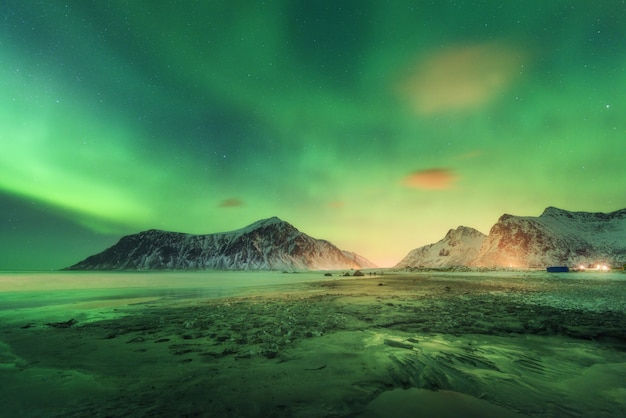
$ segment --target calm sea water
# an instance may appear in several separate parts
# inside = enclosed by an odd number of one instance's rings
[[[0,310],[57,305],[83,302],[143,298],[218,298],[252,294],[256,292],[275,291],[288,291],[291,285],[306,282],[326,280],[342,280],[341,272],[334,272],[332,277],[326,277],[323,272],[281,273],[283,272],[237,272],[214,271],[187,272],[0,272]],[[395,274],[454,277],[460,280],[481,280],[502,279],[508,277],[567,281],[583,279],[592,281],[626,281],[626,274],[622,272],[595,272],[550,274],[538,271],[532,272],[515,272],[497,271],[495,272],[470,272],[448,273],[441,272],[407,273],[392,273]]]
[[[84,302],[155,297],[184,298],[219,298],[247,294],[254,291],[288,290],[291,284],[330,279],[320,272],[291,273],[271,272],[122,272],[64,272],[0,272],[0,310],[16,309]]]

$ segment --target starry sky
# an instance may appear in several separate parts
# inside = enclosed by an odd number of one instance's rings
[[[121,236],[152,228],[191,233],[212,233],[238,229],[260,219],[277,216],[313,237],[326,239],[343,249],[357,252],[381,266],[393,266],[412,249],[441,239],[449,229],[465,224],[486,233],[503,213],[538,216],[548,205],[576,211],[609,212],[626,207],[626,4],[623,0],[567,1],[268,0],[188,1],[181,0],[39,1],[4,0],[0,11],[0,270],[57,269],[74,263],[115,243]]]

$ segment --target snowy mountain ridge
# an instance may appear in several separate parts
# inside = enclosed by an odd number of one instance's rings
[[[626,262],[626,209],[608,213],[572,212],[552,207],[548,207],[539,217],[503,215],[491,229],[478,255],[471,265],[486,267],[539,268],[551,265],[584,266],[600,264],[620,265]]]
[[[462,266],[469,265],[477,255],[486,237],[486,235],[472,228],[460,226],[458,228],[449,230],[445,237],[436,243],[417,248],[409,252],[395,267],[397,268],[416,267],[443,268],[453,266]]]
[[[602,264],[621,265],[626,262],[626,208],[610,213],[572,212],[548,206],[539,217],[503,214],[478,246],[479,239],[471,235],[458,232],[458,239],[462,244],[446,252],[451,242],[456,242],[449,231],[444,240],[411,251],[396,267],[400,268],[413,267],[426,267],[435,268],[465,266],[495,268],[542,268],[553,265],[564,265],[575,267]]]
[[[275,217],[255,222],[241,229],[222,233],[199,235],[162,231],[154,229],[123,237],[115,245],[68,268],[70,270],[199,270],[206,269],[229,270],[323,270],[371,268],[377,267],[368,260],[356,254],[342,251],[329,242],[313,238],[301,232],[290,224]]]

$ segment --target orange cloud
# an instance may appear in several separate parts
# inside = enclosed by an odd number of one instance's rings
[[[451,189],[457,178],[450,170],[442,168],[434,168],[432,169],[422,170],[414,172],[404,178],[404,184],[408,187],[427,190],[442,190]]]
[[[345,202],[341,201],[332,201],[334,202],[330,202],[327,206],[330,208],[336,209],[341,208],[345,206]]]
[[[423,115],[428,115],[450,110],[461,110],[474,108],[489,102],[504,90],[519,73],[525,57],[522,52],[502,43],[488,43],[475,45],[448,48],[422,59],[404,80],[400,84],[400,95],[407,99],[416,112]]]
[[[243,202],[240,200],[236,198],[230,198],[222,201],[219,205],[219,207],[226,208],[243,206]]]

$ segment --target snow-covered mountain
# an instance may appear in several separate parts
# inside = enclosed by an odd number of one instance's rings
[[[241,229],[230,232],[202,235],[197,235],[156,230],[150,230],[123,237],[117,244],[68,268],[70,270],[189,270],[208,269],[231,270],[320,270],[372,268],[377,267],[365,258],[352,253],[344,252],[327,241],[313,238],[303,233],[288,223],[276,217],[261,220]]]
[[[548,207],[539,217],[503,215],[491,229],[487,237],[470,228],[452,230],[439,242],[412,250],[395,268],[420,267],[440,268],[444,267],[465,266],[496,268],[542,268],[553,265],[564,265],[573,267],[603,264],[622,266],[626,261],[626,209],[606,213],[572,212],[552,207]]]
[[[472,228],[460,226],[458,228],[449,230],[445,237],[436,243],[417,248],[409,252],[395,267],[398,268],[417,267],[440,268],[469,265],[476,257],[486,237],[486,235]]]
[[[527,217],[503,215],[491,229],[477,257],[471,265],[486,267],[540,268],[552,265],[576,266],[602,263],[603,264],[622,265],[626,260],[626,209],[608,213],[571,212],[549,206],[539,217]]]

